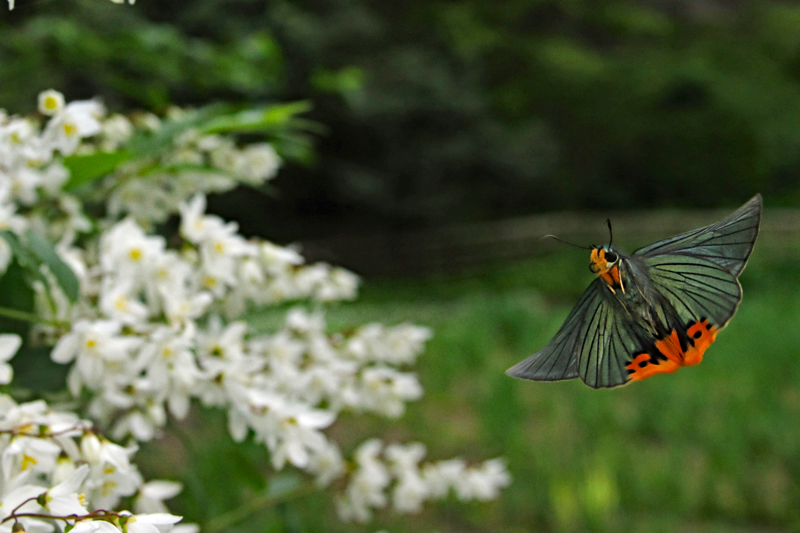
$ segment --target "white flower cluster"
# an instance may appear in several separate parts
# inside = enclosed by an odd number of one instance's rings
[[[122,447],[99,437],[91,431],[91,423],[80,419],[72,413],[52,411],[42,400],[18,405],[8,396],[0,394],[0,528],[0,532],[20,531],[53,531],[53,520],[63,528],[66,523],[74,525],[73,532],[99,531],[104,532],[154,533],[171,530],[176,533],[197,533],[197,525],[175,525],[181,518],[167,513],[162,501],[177,494],[181,487],[174,482],[156,481],[145,484],[136,466],[130,462],[136,446]],[[122,497],[136,497],[137,514],[106,511],[115,507]]]
[[[109,214],[113,217],[129,214],[141,222],[161,222],[174,213],[185,199],[199,192],[225,192],[241,184],[258,186],[275,177],[282,161],[269,143],[252,144],[240,149],[231,138],[218,135],[202,135],[195,130],[191,129],[173,139],[173,149],[157,157],[142,159],[123,166],[105,181],[105,186],[102,190],[103,198],[107,197]],[[100,143],[101,148],[116,148],[115,143],[124,142],[133,130],[133,125],[124,117],[118,115],[104,130],[105,136]],[[140,115],[135,122],[155,133],[162,129],[162,121],[154,115]],[[188,120],[193,115],[190,111],[172,110],[171,120]]]
[[[8,196],[7,201],[12,200],[24,206],[30,206],[37,202],[43,195],[60,193],[62,186],[69,176],[67,169],[55,158],[56,152],[66,156],[76,153],[82,139],[100,134],[102,128],[100,120],[105,113],[105,108],[96,100],[77,101],[65,105],[63,95],[55,91],[46,91],[39,96],[39,111],[50,118],[43,130],[39,128],[39,122],[26,118],[7,116],[4,112],[0,113],[0,174],[4,186],[1,192]]]
[[[349,475],[346,492],[339,499],[340,516],[347,520],[367,520],[371,509],[386,506],[386,492],[393,483],[393,509],[398,512],[416,512],[423,501],[444,497],[452,491],[462,500],[490,500],[509,479],[503,463],[493,460],[469,469],[461,459],[420,465],[425,452],[421,445],[391,445],[384,452],[386,464],[378,458],[382,443],[370,440],[357,453],[355,469],[349,468],[337,443],[324,432],[343,412],[370,413],[392,418],[402,415],[407,402],[419,399],[424,391],[411,368],[431,334],[427,328],[406,324],[393,327],[373,324],[331,334],[321,311],[323,303],[355,298],[358,280],[351,272],[325,264],[307,264],[295,249],[241,237],[235,224],[205,213],[205,191],[225,189],[238,182],[257,184],[273,176],[279,165],[273,149],[264,143],[240,149],[226,137],[198,135],[189,129],[156,159],[126,161],[102,182],[111,199],[105,220],[89,221],[78,198],[60,189],[69,177],[60,156],[124,149],[136,126],[158,130],[161,122],[150,116],[134,121],[118,116],[104,118],[102,106],[93,101],[65,103],[61,94],[50,90],[40,95],[39,112],[50,119],[43,128],[26,119],[4,117],[0,123],[0,157],[0,185],[0,228],[19,234],[31,228],[59,242],[55,250],[77,276],[81,292],[74,303],[54,284],[38,283],[38,314],[51,322],[36,327],[37,338],[55,343],[51,358],[60,364],[71,364],[66,386],[73,395],[90,397],[87,415],[110,431],[111,438],[145,441],[156,437],[170,415],[180,420],[188,414],[192,401],[227,411],[229,432],[236,441],[251,436],[266,447],[276,471],[289,465],[312,475],[320,488]],[[140,501],[164,514],[160,500],[177,492],[174,486],[148,485],[136,474],[128,481],[118,480],[110,496],[93,495],[92,504],[113,507],[120,496],[141,492]],[[268,333],[256,333],[241,317],[250,308],[304,301],[315,311],[296,306],[287,312],[282,326]],[[152,222],[173,214],[180,214],[180,239],[169,240],[152,232]],[[11,376],[2,365],[19,346],[19,338],[0,339],[0,379]],[[0,238],[0,267],[5,268],[13,255],[5,240]],[[89,473],[77,483],[86,485],[94,477]],[[49,209],[37,208],[45,199]]]
[[[141,222],[161,222],[176,211],[181,202],[197,192],[221,192],[229,190],[242,183],[256,187],[275,177],[282,161],[269,143],[258,143],[239,148],[231,138],[218,135],[204,135],[190,128],[173,139],[171,149],[121,164],[97,189],[95,196],[105,202],[110,216],[116,218],[127,213]],[[51,118],[42,130],[37,121],[0,114],[0,176],[10,184],[10,191],[0,189],[0,205],[5,196],[25,206],[32,206],[44,196],[64,198],[61,208],[67,212],[75,210],[74,201],[61,190],[70,173],[55,155],[89,154],[96,151],[113,152],[129,141],[137,128],[155,135],[163,129],[163,123],[156,115],[140,114],[132,121],[122,115],[105,116],[107,111],[97,99],[65,103],[64,95],[52,89],[40,94],[38,109],[41,114]],[[191,120],[194,112],[174,109],[170,117],[172,121]],[[84,217],[73,221],[78,230],[86,231],[88,223]]]
[[[425,328],[403,324],[392,329],[373,323],[346,335],[328,335],[323,315],[294,308],[287,315],[284,328],[272,334],[252,335],[246,322],[223,320],[233,309],[244,310],[253,302],[260,304],[302,299],[328,300],[354,298],[357,280],[350,272],[325,265],[304,265],[297,252],[270,244],[246,241],[236,233],[236,225],[205,214],[202,195],[181,207],[181,231],[188,244],[180,251],[168,249],[164,237],[149,235],[130,218],[109,227],[101,239],[95,262],[89,262],[86,254],[76,271],[82,272],[82,300],[72,311],[70,332],[62,336],[52,352],[53,361],[74,364],[68,378],[70,389],[77,397],[84,388],[93,393],[90,415],[101,421],[115,420],[111,433],[115,439],[130,435],[139,440],[150,440],[166,422],[167,412],[178,418],[186,417],[192,399],[228,410],[231,435],[242,440],[250,431],[271,450],[274,467],[281,469],[286,462],[327,479],[344,468],[336,448],[321,432],[344,410],[400,416],[406,402],[420,398],[423,392],[415,375],[400,368],[413,362],[431,333]],[[72,249],[72,262],[80,259],[80,250]]]
[[[461,501],[488,501],[498,497],[500,489],[508,485],[511,480],[504,463],[501,459],[488,460],[478,467],[469,468],[462,459],[453,459],[420,465],[426,454],[426,447],[420,443],[384,445],[379,439],[371,439],[361,445],[355,454],[357,465],[344,494],[336,501],[340,518],[345,521],[367,522],[372,516],[372,509],[386,507],[388,503],[387,489],[391,491],[392,508],[399,513],[415,513],[420,511],[425,500],[446,498],[452,489]],[[385,461],[380,457],[382,450]]]

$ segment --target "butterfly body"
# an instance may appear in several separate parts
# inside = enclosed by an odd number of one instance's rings
[[[738,277],[747,262],[758,232],[762,208],[762,199],[759,194],[736,212],[715,224],[666,239],[645,247],[628,256],[608,245],[591,249],[590,270],[597,275],[553,339],[543,349],[508,370],[512,377],[542,381],[554,381],[579,377],[592,388],[611,388],[701,363],[704,354],[734,314],[742,298]]]

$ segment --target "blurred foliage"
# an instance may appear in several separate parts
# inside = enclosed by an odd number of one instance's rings
[[[790,3],[751,0],[732,3],[719,0],[678,1],[512,0],[496,3],[473,0],[403,0],[391,3],[362,0],[237,0],[182,0],[121,6],[97,0],[22,0],[0,22],[0,107],[27,112],[36,92],[52,85],[74,98],[102,95],[113,108],[133,106],[160,110],[172,103],[200,105],[219,100],[248,104],[277,100],[311,100],[315,109],[307,115],[330,129],[318,139],[319,156],[313,165],[291,167],[275,182],[278,197],[257,197],[247,192],[216,200],[216,209],[239,219],[247,233],[264,233],[282,240],[322,236],[341,231],[431,225],[560,209],[732,205],[760,190],[777,204],[796,205],[800,200],[800,7]]]

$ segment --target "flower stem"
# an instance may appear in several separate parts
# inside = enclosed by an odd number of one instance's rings
[[[0,316],[2,316],[16,320],[27,322],[38,323],[45,324],[60,328],[67,328],[70,326],[69,322],[64,321],[52,320],[46,319],[35,314],[15,309],[0,307]]]

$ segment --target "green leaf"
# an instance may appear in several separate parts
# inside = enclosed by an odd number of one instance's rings
[[[34,294],[29,283],[27,273],[24,268],[20,266],[18,258],[10,263],[7,269],[0,279],[0,307],[18,310],[28,313],[32,312],[34,305]],[[28,338],[31,322],[23,319],[19,319],[8,316],[0,316],[0,332],[7,333],[16,333],[24,338]]]
[[[247,110],[236,113],[216,117],[208,121],[203,128],[203,132],[208,133],[244,132],[268,132],[282,129],[295,128],[299,126],[309,130],[314,127],[312,121],[304,120],[296,124],[296,115],[307,112],[313,107],[309,101],[299,101],[286,104],[269,106],[265,108]]]
[[[55,277],[59,285],[71,302],[75,302],[79,295],[79,280],[72,270],[60,257],[56,252],[52,244],[46,239],[35,232],[28,230],[25,235],[25,239],[29,249],[48,267]]]
[[[73,190],[79,187],[93,182],[105,176],[113,171],[117,166],[131,158],[131,153],[127,151],[121,150],[113,152],[99,152],[91,154],[81,155],[74,155],[64,158],[63,163],[66,168],[70,171],[70,177],[64,188],[67,191]]]
[[[350,66],[337,71],[333,70],[320,68],[311,78],[312,86],[318,90],[343,95],[362,90],[365,84],[366,74],[362,68]]]
[[[69,366],[53,362],[50,356],[51,347],[44,346],[32,348],[24,346],[10,362],[14,370],[14,388],[19,389],[28,389],[39,393],[43,391],[56,392],[63,390],[66,382]]]
[[[27,248],[14,233],[8,230],[1,230],[0,235],[9,245],[15,258],[21,267],[27,272],[34,275],[38,278],[44,279],[38,268],[40,262],[35,255],[30,252]]]
[[[230,106],[225,104],[215,104],[196,110],[190,111],[185,115],[175,119],[168,119],[163,121],[160,128],[154,131],[139,131],[134,135],[129,143],[129,148],[135,158],[156,157],[174,148],[175,139],[185,132],[191,129],[197,129],[204,130],[204,125],[215,117],[230,111]]]

